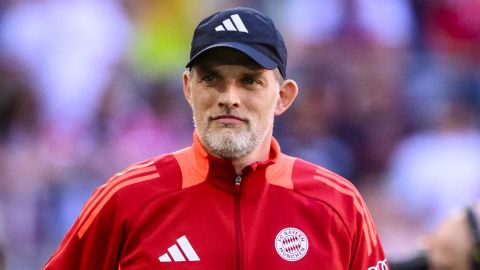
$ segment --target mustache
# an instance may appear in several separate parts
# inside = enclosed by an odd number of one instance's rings
[[[231,118],[235,118],[237,119],[248,123],[250,121],[248,115],[238,113],[229,108],[227,108],[223,110],[222,111],[209,113],[208,112],[207,117],[210,121],[218,119],[227,117]]]

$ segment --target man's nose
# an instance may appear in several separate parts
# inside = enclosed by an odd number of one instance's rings
[[[218,101],[218,105],[223,108],[238,108],[240,105],[239,89],[238,88],[234,83],[226,83],[221,92],[220,93]]]

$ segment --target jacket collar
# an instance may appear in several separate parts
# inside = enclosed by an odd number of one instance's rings
[[[234,180],[237,176],[233,165],[231,161],[219,158],[212,155],[207,152],[200,141],[196,129],[193,135],[193,143],[191,149],[191,165],[196,172],[197,175],[203,179],[211,182],[216,186],[224,190],[232,190],[234,186]],[[266,168],[272,165],[277,164],[281,157],[281,150],[279,145],[275,138],[271,137],[271,142],[269,159],[253,163],[249,165],[242,170],[242,177],[253,176],[256,178],[260,178],[265,179]]]

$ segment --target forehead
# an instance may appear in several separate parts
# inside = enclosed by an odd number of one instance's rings
[[[209,50],[204,53],[193,63],[193,67],[206,68],[211,68],[216,66],[225,65],[237,65],[245,67],[252,70],[266,70],[251,58],[245,54],[235,49],[229,48],[220,47],[218,48],[214,48]]]

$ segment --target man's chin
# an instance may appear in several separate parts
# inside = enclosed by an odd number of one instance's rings
[[[232,126],[223,126],[221,127],[216,127],[207,131],[207,135],[216,138],[220,140],[227,139],[231,139],[236,137],[240,134],[242,133],[242,129]]]
[[[237,145],[238,135],[239,134],[232,130],[226,130],[219,132],[215,132],[214,134],[210,134],[210,137],[207,133],[207,141],[209,141],[211,145],[216,145],[216,148],[221,148],[223,147],[230,148],[235,145]]]
[[[214,154],[223,158],[231,160],[240,158],[247,154],[251,149],[251,143],[250,136],[241,132],[237,131],[233,129],[224,128],[224,129],[212,131],[206,134],[206,143],[208,147]]]

